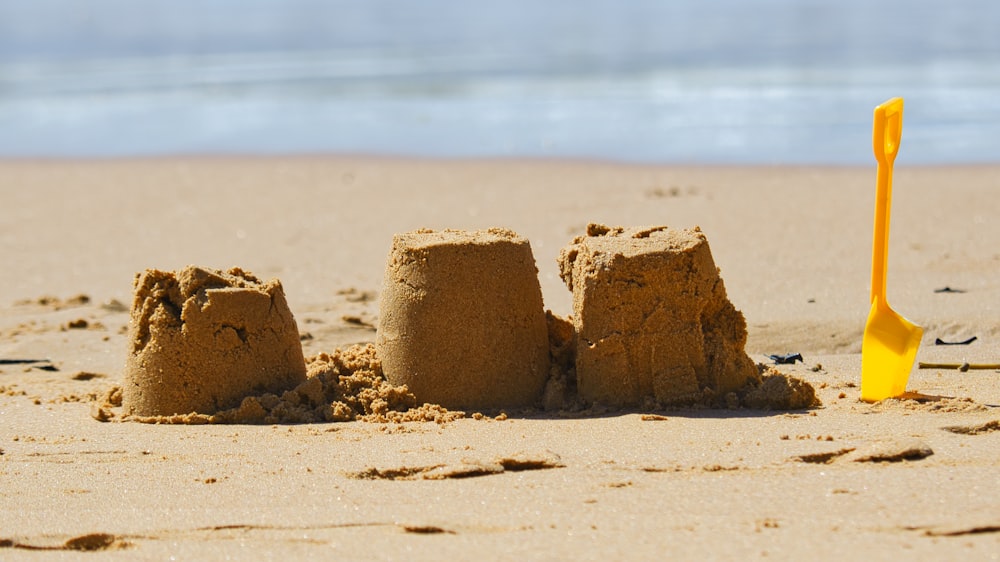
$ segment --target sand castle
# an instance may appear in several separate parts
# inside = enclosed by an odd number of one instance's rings
[[[728,299],[705,236],[699,229],[679,230],[660,227],[627,230],[591,224],[587,232],[562,251],[559,260],[562,277],[574,295],[575,369],[579,396],[587,402],[621,406],[690,404],[726,395],[760,379],[757,368],[744,351],[747,334],[745,320]],[[527,241],[508,231],[493,230],[484,232],[420,231],[395,237],[386,274],[376,343],[386,376],[394,384],[406,384],[418,399],[453,407],[491,408],[538,404],[548,365],[545,319],[535,269]]]
[[[745,353],[746,322],[730,302],[702,231],[664,228],[627,229],[592,225],[559,254],[560,274],[574,296],[571,322],[546,313],[529,242],[512,231],[496,228],[482,231],[420,230],[394,236],[385,272],[373,359],[388,383],[416,401],[455,410],[481,411],[542,406],[551,411],[571,402],[622,407],[675,405],[740,400],[733,392],[760,384],[758,369]],[[136,277],[128,360],[122,400],[125,414],[138,417],[220,413],[219,419],[251,419],[233,410],[246,398],[272,392],[271,402],[306,380],[306,369],[295,322],[277,280],[265,283],[238,268],[223,272],[190,266],[176,273],[149,270]],[[325,394],[311,399],[310,407],[326,418]]]
[[[573,294],[573,321],[577,336],[576,373],[579,396],[588,401],[623,406],[639,406],[651,398],[661,405],[688,404],[733,392],[759,377],[756,366],[744,351],[747,334],[744,316],[730,303],[704,234],[699,229],[681,230],[659,227],[640,229],[613,228],[590,224],[587,233],[562,250],[559,259],[561,276]]]
[[[129,349],[122,392],[124,414],[138,416],[166,416],[193,412],[207,414],[239,405],[244,397],[265,392],[281,392],[305,380],[306,369],[296,324],[286,302],[282,287],[277,280],[264,282],[237,268],[225,272],[190,266],[175,273],[150,269],[136,276],[130,324]]]
[[[549,348],[545,314],[534,260],[528,241],[509,230],[491,229],[473,232],[421,230],[395,236],[386,269],[376,343],[385,376],[393,384],[406,385],[419,401],[460,409],[490,409],[533,405],[539,398],[549,373]]]

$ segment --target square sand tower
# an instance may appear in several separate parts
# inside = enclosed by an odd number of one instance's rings
[[[744,317],[729,301],[705,237],[699,228],[680,230],[663,227],[626,229],[590,224],[587,233],[562,250],[559,259],[561,276],[573,293],[573,319],[578,338],[576,367],[579,395],[588,401],[619,406],[638,406],[651,399],[662,405],[690,404],[733,391],[759,376],[756,367],[744,351],[747,334]]]
[[[407,385],[418,401],[436,403],[451,409],[492,409],[532,405],[539,401],[549,372],[548,331],[536,266],[528,240],[508,230],[494,228],[480,231],[422,230],[394,236],[385,274],[376,344],[386,378],[394,385]]]

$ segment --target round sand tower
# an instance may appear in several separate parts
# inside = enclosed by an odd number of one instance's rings
[[[164,416],[193,413],[208,414],[238,406],[245,396],[286,390],[305,380],[306,370],[296,323],[287,305],[281,285],[277,280],[262,282],[251,274],[236,268],[224,272],[189,266],[175,273],[152,270],[137,275],[130,324],[130,346],[122,392],[123,410],[127,416]]]
[[[386,378],[394,385],[407,385],[418,401],[436,403],[451,409],[493,409],[531,405],[539,400],[549,371],[547,326],[534,258],[527,240],[508,230],[492,229],[483,231],[422,230],[395,236],[386,268],[376,344]]]

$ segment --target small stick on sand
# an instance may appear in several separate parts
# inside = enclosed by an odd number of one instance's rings
[[[0,358],[0,365],[30,364],[39,363],[51,363],[50,359],[8,359]]]
[[[964,372],[970,370],[1000,370],[1000,363],[985,363],[981,364],[977,363],[942,363],[918,362],[918,368],[923,369],[957,369]]]

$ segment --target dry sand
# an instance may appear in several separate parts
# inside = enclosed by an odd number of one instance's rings
[[[0,163],[0,359],[49,359],[39,364],[0,364],[0,559],[29,559],[90,549],[123,559],[300,559],[664,559],[996,559],[1000,554],[1000,374],[995,370],[915,369],[908,387],[933,399],[859,403],[860,340],[867,307],[874,168],[677,168],[553,162],[445,162],[344,158],[289,158]],[[781,368],[812,383],[824,405],[819,409],[779,413],[745,409],[670,409],[649,413],[614,410],[591,416],[547,414],[433,422],[375,423],[368,421],[279,425],[160,425],[95,421],[91,401],[122,381],[129,347],[127,330],[134,275],[146,269],[178,270],[189,264],[250,270],[262,279],[280,278],[308,356],[375,339],[380,285],[393,234],[423,228],[511,228],[531,241],[546,307],[563,316],[572,312],[572,296],[560,279],[556,256],[588,224],[701,226],[732,302],[747,318],[749,357],[763,363],[767,354],[801,352],[806,362]],[[917,361],[1000,363],[1000,193],[1000,167],[897,169],[888,288],[893,307],[927,329]],[[935,337],[949,341],[979,337],[968,346],[934,346]]]

